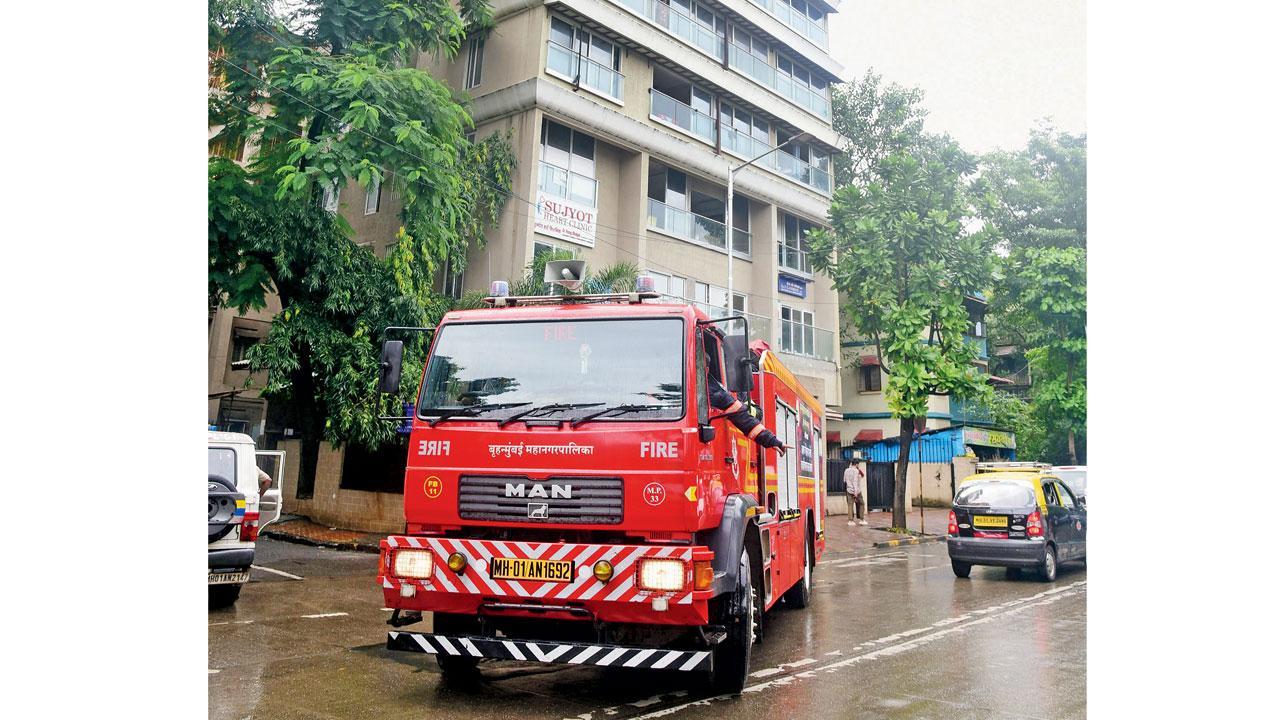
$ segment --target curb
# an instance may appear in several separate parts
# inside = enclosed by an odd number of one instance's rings
[[[916,545],[934,542],[941,542],[946,540],[946,536],[928,536],[923,538],[915,537],[876,542],[871,546],[874,548],[884,548],[911,545]]]
[[[341,550],[371,553],[380,553],[380,544],[363,541],[356,541],[352,542],[321,540],[285,532],[277,529],[267,528],[262,531],[262,535],[275,539],[297,544]]]

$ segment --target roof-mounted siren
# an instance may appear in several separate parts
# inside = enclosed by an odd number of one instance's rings
[[[559,260],[547,262],[544,271],[544,282],[558,284],[571,294],[576,293],[581,289],[586,272],[586,262],[582,260]]]

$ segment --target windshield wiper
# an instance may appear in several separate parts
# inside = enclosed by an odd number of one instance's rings
[[[474,405],[451,410],[444,411],[436,418],[430,421],[429,426],[434,427],[441,422],[452,418],[464,416],[471,416],[484,411],[513,408],[533,404],[530,402],[522,402],[520,403],[490,403]]]
[[[605,403],[599,402],[594,403],[555,403],[522,410],[505,418],[498,423],[497,427],[500,428],[533,414],[561,410],[575,409],[602,405]]]
[[[649,404],[645,405],[627,404],[622,404],[594,412],[575,419],[570,422],[570,427],[575,428],[581,424],[604,415],[616,413],[621,414],[651,410],[655,410],[679,407],[678,405],[668,404]]]

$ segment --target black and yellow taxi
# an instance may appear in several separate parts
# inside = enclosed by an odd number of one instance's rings
[[[966,477],[958,487],[950,512],[947,545],[954,573],[957,577],[968,578],[973,565],[1004,566],[1012,578],[1021,569],[1035,569],[1043,581],[1055,580],[1060,562],[1086,560],[1087,512],[1065,482],[1046,464],[1022,462],[999,463],[979,463],[976,474]]]

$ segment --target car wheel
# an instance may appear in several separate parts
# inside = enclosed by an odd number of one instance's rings
[[[1005,571],[1006,579],[1011,580],[1016,580],[1020,579],[1021,574],[1019,569],[1015,567],[1007,567]]]
[[[727,624],[728,636],[713,648],[713,668],[710,683],[715,694],[739,694],[745,686],[749,672],[751,650],[754,640],[757,611],[756,592],[748,553],[744,550],[740,559],[739,578],[746,577],[745,587],[740,591],[746,593],[744,605],[749,609],[743,616],[730,618]]]
[[[811,595],[812,551],[810,543],[805,544],[805,563],[802,577],[783,595],[788,607],[800,609],[807,607],[810,603]]]
[[[209,604],[209,609],[220,609],[228,607],[234,604],[238,598],[242,587],[242,584],[220,584],[208,586]]]
[[[969,578],[973,564],[952,559],[951,564],[954,574],[959,578]]]
[[[1053,545],[1046,544],[1043,558],[1039,570],[1040,579],[1045,582],[1051,582],[1055,580],[1057,575],[1057,561],[1056,550]]]

